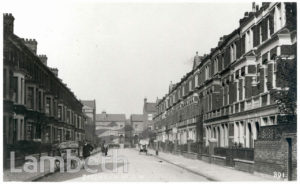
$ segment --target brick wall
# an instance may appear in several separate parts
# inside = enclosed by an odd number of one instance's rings
[[[290,3],[286,3],[285,5],[286,17],[287,23],[286,23],[288,28],[291,30],[296,30],[297,28],[297,7],[296,2],[292,2]]]
[[[276,64],[277,66],[276,65],[277,70],[276,75],[276,86],[279,87],[286,87],[289,81],[288,81],[289,79],[287,78],[289,74],[293,67],[296,67],[296,63],[295,60],[278,60]]]
[[[255,142],[254,151],[254,171],[257,172],[266,174],[271,175],[277,175],[277,177],[280,172],[281,178],[288,179],[288,152],[289,146],[287,138],[290,138],[292,143],[292,164],[291,162],[292,168],[292,178],[296,180],[297,174],[297,142],[296,127],[296,123],[290,123],[288,124],[271,126],[261,127],[258,138]]]
[[[285,142],[277,141],[273,141],[269,140],[271,141],[256,141],[255,144],[255,149],[254,153],[255,157],[255,163],[254,168],[255,172],[263,173],[267,174],[272,175],[276,172],[285,173],[286,176],[287,174],[285,170],[285,162],[286,158],[283,157],[285,157],[285,153],[283,150],[287,149],[284,143]]]
[[[250,76],[246,76],[245,79],[245,98],[250,98],[252,95],[252,77]]]

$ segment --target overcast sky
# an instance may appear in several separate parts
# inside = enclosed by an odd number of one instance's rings
[[[48,66],[59,68],[59,76],[72,90],[78,99],[89,100],[96,99],[97,113],[101,113],[104,109],[108,113],[126,113],[127,117],[134,113],[142,113],[144,96],[150,101],[155,102],[157,97],[161,98],[167,93],[170,81],[179,82],[182,76],[192,69],[192,60],[197,50],[201,55],[209,52],[211,48],[216,46],[219,39],[222,35],[230,33],[239,26],[239,19],[243,17],[245,11],[251,11],[251,2],[241,4],[225,3],[227,4],[215,3],[211,4],[205,3],[158,3],[154,4],[144,3],[107,3],[92,1],[85,2],[79,1],[68,3],[61,3],[31,2],[17,4],[13,1],[6,1],[4,12],[13,13],[15,20],[15,34],[24,38],[35,38],[38,42],[37,54],[46,54],[48,58]]]

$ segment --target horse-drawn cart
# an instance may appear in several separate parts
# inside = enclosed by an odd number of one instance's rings
[[[143,139],[139,141],[139,146],[140,148],[139,153],[143,153],[142,152],[146,153],[147,156],[147,150],[148,152],[147,148],[148,150],[149,140],[145,139]]]

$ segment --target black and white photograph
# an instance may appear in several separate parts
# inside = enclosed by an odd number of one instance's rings
[[[1,128],[2,182],[208,182],[287,182],[296,183],[297,179],[297,2],[226,1],[164,0],[157,1],[51,0],[3,0],[0,9],[3,17],[0,49],[2,49],[2,107],[3,119]]]

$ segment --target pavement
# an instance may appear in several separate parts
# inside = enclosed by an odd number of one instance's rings
[[[55,163],[53,161],[54,157],[49,157],[48,156],[49,160],[46,159],[44,163],[44,165],[39,162],[35,165],[34,166],[32,162],[26,162],[21,166],[14,168],[16,170],[10,169],[5,169],[3,172],[3,181],[35,181],[40,180],[40,179],[49,175],[53,174],[59,170],[56,170],[54,165],[50,164],[51,162]],[[99,153],[100,149],[95,149],[91,154],[93,155]],[[27,172],[25,168],[29,168],[27,170],[29,170],[32,172]]]
[[[12,169],[7,169],[3,171],[3,181],[34,181],[47,175],[50,174],[55,171],[54,165],[51,165],[50,162],[51,161],[55,158],[49,156],[49,160],[45,160],[44,165],[45,166],[41,165],[41,162],[37,162],[34,166],[32,162],[25,162],[23,166],[17,167],[15,168],[16,172]],[[31,172],[26,172],[26,168],[29,168],[27,169],[33,171]],[[44,170],[42,170],[42,167],[44,167]],[[33,168],[35,167],[36,169]]]
[[[186,158],[180,155],[176,155],[168,153],[160,152],[157,157],[154,150],[149,150],[148,155],[141,153],[136,149],[126,148],[128,149],[110,149],[107,157],[103,157],[102,153],[95,152],[90,158],[88,162],[88,166],[92,171],[83,168],[74,173],[64,172],[50,172],[51,167],[49,163],[45,162],[45,172],[25,173],[27,172],[13,173],[8,170],[4,170],[4,181],[99,181],[112,181],[125,181],[129,182],[134,181],[153,181],[168,182],[191,181],[262,181],[276,181],[274,178],[258,176],[253,174],[236,170],[232,168],[212,164],[199,160]],[[40,168],[39,163],[37,168]]]
[[[238,181],[250,181],[248,182],[255,181],[281,181],[269,176],[259,176],[249,173],[236,170],[233,168],[221,166],[215,164],[211,164],[197,159],[191,159],[184,157],[180,155],[176,155],[169,153],[159,152],[158,156],[155,155],[155,150],[150,149],[149,152],[151,154],[158,158],[182,168],[183,168],[191,172],[196,173],[207,178],[208,180],[215,181],[223,181],[227,182]]]

